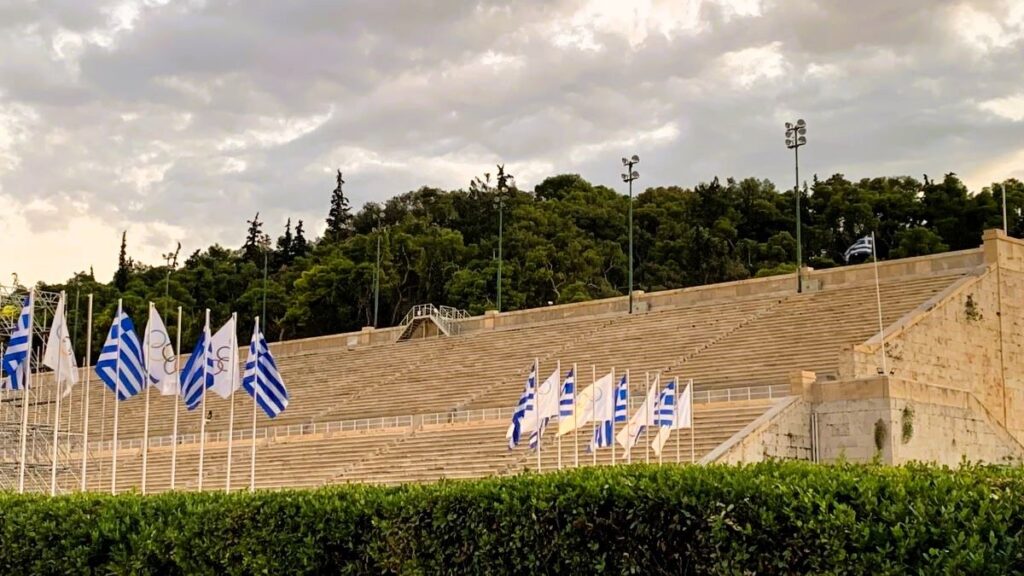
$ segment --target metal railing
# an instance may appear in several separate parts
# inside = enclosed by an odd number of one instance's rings
[[[411,415],[392,416],[351,420],[294,424],[260,428],[256,430],[256,439],[266,439],[357,431],[412,427],[417,420],[424,425],[430,425],[510,419],[515,411],[514,406]],[[790,389],[787,385],[767,385],[713,390],[695,391],[694,404],[700,404],[781,398],[789,395]],[[150,447],[170,446],[174,440],[172,435],[149,438]],[[143,448],[142,440],[138,438],[118,440],[119,449]],[[178,434],[178,445],[198,443],[201,437],[198,433]],[[228,431],[207,432],[206,442],[227,442]],[[253,437],[251,427],[233,431],[233,440],[249,440]],[[111,440],[89,442],[90,450],[109,450],[114,446]],[[630,400],[631,409],[639,407],[644,401],[642,395],[633,395]],[[76,441],[72,445],[72,449],[81,449],[81,440],[76,433]]]
[[[459,330],[458,321],[471,317],[468,312],[454,307],[442,305],[438,307],[431,304],[420,304],[412,307],[403,319],[399,326],[405,327],[417,319],[422,318],[431,318],[449,334],[456,334]]]

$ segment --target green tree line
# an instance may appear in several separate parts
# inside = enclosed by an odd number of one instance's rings
[[[183,350],[189,350],[201,329],[205,307],[218,325],[236,311],[244,328],[261,312],[266,293],[265,333],[270,340],[294,339],[355,330],[373,323],[374,287],[378,240],[380,245],[379,326],[397,325],[411,306],[422,303],[446,304],[477,313],[496,307],[499,197],[504,210],[502,290],[502,309],[512,310],[622,295],[627,292],[628,196],[569,173],[549,177],[530,190],[492,184],[490,177],[474,179],[468,187],[452,191],[426,187],[351,210],[340,171],[328,205],[327,229],[321,238],[306,238],[305,223],[289,221],[273,242],[258,215],[248,222],[245,242],[239,249],[215,245],[180,258],[172,251],[162,265],[147,265],[130,258],[130,237],[122,243],[118,270],[111,281],[98,280],[92,272],[79,272],[63,283],[39,285],[41,289],[69,291],[69,319],[84,332],[85,294],[94,293],[93,346],[98,351],[120,298],[137,323],[144,324],[148,300],[155,302],[173,333],[177,306],[183,308]],[[648,188],[634,199],[635,288],[653,291],[793,272],[796,258],[794,189],[780,190],[767,179],[716,179],[690,188],[674,186]],[[1007,195],[1010,235],[1024,236],[1024,183],[1011,179],[972,194],[954,173],[941,178],[881,177],[853,181],[838,173],[826,179],[815,178],[800,190],[804,263],[818,269],[842,265],[844,251],[858,238],[875,230],[879,258],[907,257],[978,246],[984,229],[1002,226],[1001,201]],[[84,353],[84,337],[78,336],[75,343]],[[269,270],[264,291],[264,260]]]

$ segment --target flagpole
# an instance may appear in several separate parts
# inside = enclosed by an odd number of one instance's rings
[[[255,333],[256,338],[255,353],[255,361],[253,365],[253,401],[251,447],[250,470],[250,483],[249,488],[250,492],[255,492],[255,487],[256,451],[257,447],[256,440],[256,435],[258,400],[258,396],[260,391],[259,372],[259,366],[260,350],[262,343],[260,337],[260,317],[256,315],[255,322]]]
[[[537,447],[536,451],[537,469],[538,473],[542,471],[542,462],[541,458],[542,446],[542,436],[541,419],[539,411],[540,406],[539,403],[540,399],[539,378],[540,375],[539,358],[535,357],[535,399],[534,403],[536,416],[535,423],[535,430],[537,434]]]
[[[89,392],[88,387],[90,381],[92,369],[91,364],[92,321],[93,311],[93,293],[88,294],[88,315],[87,324],[86,347],[85,373],[83,387],[83,415],[82,428],[83,432],[81,448],[82,452],[80,490],[84,493],[87,489],[88,445]]]
[[[659,465],[663,464],[663,460],[664,446],[662,443],[659,448],[657,456],[658,456],[658,463]],[[660,421],[662,420],[659,416],[658,420],[659,424],[659,437],[660,435]],[[661,393],[659,391],[659,413],[660,411],[660,397]],[[660,388],[660,376],[658,379],[659,386]]]
[[[20,460],[19,465],[19,485],[18,492],[24,494],[27,448],[28,408],[30,384],[32,368],[31,364],[32,356],[32,347],[34,319],[34,308],[35,302],[34,293],[34,289],[30,289],[29,294],[29,320],[28,347],[26,364],[24,368],[24,383],[22,397],[22,415]]]
[[[626,374],[626,422],[625,426],[628,440],[626,451],[627,464],[631,464],[631,456],[632,440],[630,422],[631,418],[630,407],[630,388],[631,384],[630,371],[627,367]]]
[[[235,405],[235,375],[237,368],[237,364],[235,356],[237,349],[237,313],[232,313],[231,351],[230,353],[229,383],[232,387],[230,397],[227,456],[227,463],[225,492],[230,492],[231,486],[232,452],[233,454],[233,436]]]
[[[597,424],[594,416],[596,413],[596,395],[597,389],[595,385],[596,383],[596,365],[592,365],[592,393],[591,397],[592,411],[592,421],[594,421],[593,429],[596,434],[597,428]],[[591,442],[592,464],[595,467],[597,463],[596,454],[597,456],[597,450],[592,438]]]
[[[562,441],[560,435],[556,435],[557,447],[557,469],[562,470]],[[557,381],[559,388],[558,390],[559,404],[560,407],[560,399],[563,388],[563,382],[561,374],[560,357],[556,362],[556,369],[558,376]],[[559,425],[561,422],[561,417],[560,413],[561,411],[559,408]]]
[[[878,266],[875,236],[873,231],[871,235],[872,241],[872,255],[874,262],[874,268],[875,286],[878,316],[879,326],[879,339],[882,361],[882,371],[883,375],[888,375],[887,362],[887,356],[885,348],[884,335],[884,328],[879,283]]]
[[[645,426],[644,430],[645,446],[645,463],[650,464],[650,453],[649,430],[651,425],[650,418],[651,407],[649,407],[645,412]],[[651,384],[649,376],[649,372],[645,372],[645,379],[647,390],[647,395],[646,397],[649,401],[651,393]]]
[[[174,398],[174,407],[172,437],[172,454],[170,484],[170,490],[174,490],[175,486],[176,472],[176,460],[178,443],[179,421],[179,398]],[[179,306],[177,312],[177,326],[175,356],[175,387],[179,390],[176,396],[180,396],[180,363],[181,341],[182,319],[182,307]]]
[[[145,397],[144,422],[142,459],[141,493],[146,495],[148,464],[149,433],[150,411],[150,394],[152,386],[150,380],[150,350],[148,346],[149,340],[149,321],[147,318],[147,332],[143,337],[145,372],[143,379],[146,390]],[[149,318],[152,318],[154,306],[153,302],[149,302]]]
[[[61,402],[63,394],[61,387],[61,374],[64,340],[64,336],[63,332],[66,332],[66,315],[63,309],[57,312],[61,313],[62,323],[59,327],[56,378],[54,384],[56,391],[55,418],[52,439],[53,442],[51,462],[50,495],[52,496],[56,495],[57,468],[59,457],[58,442],[59,444],[59,433]],[[65,299],[66,295],[65,291],[61,291],[60,296],[60,305],[66,307]],[[49,352],[49,343],[47,343],[47,352]]]
[[[117,337],[117,355],[115,367],[114,406],[114,421],[113,426],[111,488],[111,494],[116,494],[116,481],[118,440],[119,396],[119,390],[121,383],[120,377],[121,365],[121,347],[123,324],[121,321],[122,309],[122,299],[118,299],[118,307],[116,316],[114,321],[118,324]]]
[[[204,349],[200,352],[204,355],[201,359],[202,363],[202,378],[201,387],[202,391],[201,406],[200,453],[198,473],[197,489],[201,492],[203,486],[204,464],[206,437],[206,395],[207,389],[208,367],[206,355],[206,350],[210,347],[209,336],[209,328],[210,310],[207,308],[205,312],[205,322],[203,343]]]
[[[674,414],[673,420],[676,427],[675,433],[676,439],[676,461],[678,465],[681,461],[680,454],[680,438],[681,434],[679,426],[679,420],[680,416],[679,411],[679,406],[681,399],[681,392],[679,389],[679,385],[682,381],[676,376],[677,387],[676,402],[673,408]]]
[[[694,405],[695,404],[694,383],[693,379],[691,378],[688,385],[689,389],[690,403],[689,401],[691,434],[691,464],[695,463],[695,428]]]
[[[612,373],[612,389],[613,393],[612,404],[612,431],[610,439],[612,451],[612,465],[614,466],[616,462],[616,450],[615,433],[616,427],[615,406],[617,402],[617,387],[615,381],[615,369],[613,365],[611,373]]]
[[[574,388],[572,397],[573,401],[573,420],[574,442],[574,467],[579,468],[578,433],[578,418],[577,403],[576,399],[579,391],[578,385],[579,379],[576,362],[573,366],[574,381],[573,384]]]

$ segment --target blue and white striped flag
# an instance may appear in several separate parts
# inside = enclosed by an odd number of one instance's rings
[[[137,336],[131,318],[124,313],[119,302],[119,306],[96,364],[97,375],[116,396],[119,401],[123,401],[141,392],[146,386],[146,375],[141,344]]]
[[[559,422],[564,421],[572,418],[574,413],[575,397],[575,382],[574,371],[571,367],[563,383],[562,389],[559,402]]]
[[[560,393],[559,380],[560,376],[559,369],[556,368],[547,379],[539,384],[535,394],[536,424],[530,435],[529,445],[530,449],[537,449],[540,444],[540,437],[544,432],[550,419],[558,417],[560,410]]]
[[[0,366],[8,377],[0,379],[0,387],[15,390],[19,390],[24,388],[25,371],[28,364],[31,342],[31,330],[34,302],[34,292],[30,292],[24,301],[15,331],[11,335],[8,345],[0,362]]]
[[[182,397],[188,410],[193,410],[199,406],[207,388],[213,386],[215,379],[215,360],[209,326],[207,322],[185,366],[180,373],[180,388]]]
[[[270,419],[274,418],[286,409],[289,399],[288,393],[265,338],[259,329],[258,319],[253,332],[242,383],[243,389],[257,402]]]
[[[614,421],[617,423],[622,422],[626,422],[628,418],[629,388],[628,375],[624,373],[616,389],[614,413]]]
[[[600,378],[593,384],[592,411],[595,426],[592,439],[588,448],[588,452],[604,447],[610,446],[614,440],[614,429],[615,413],[618,403],[618,386],[615,385],[613,371]]]
[[[506,435],[509,449],[514,449],[519,443],[523,431],[531,432],[533,430],[529,428],[530,422],[530,417],[535,411],[535,399],[537,375],[536,362],[531,368],[524,391],[521,396],[515,411],[510,425]]]
[[[660,427],[667,427],[671,428],[675,426],[676,410],[676,379],[672,378],[661,392],[655,414],[655,420],[654,425]]]

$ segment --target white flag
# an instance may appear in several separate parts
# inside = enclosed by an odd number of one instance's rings
[[[209,388],[225,399],[229,397],[233,391],[240,387],[241,383],[239,365],[239,354],[234,317],[232,318],[212,336],[214,384]]]
[[[600,397],[604,391],[613,389],[614,381],[614,375],[610,372],[599,379],[595,383],[579,392],[576,398],[576,409],[575,418],[569,418],[559,422],[558,437],[571,432],[594,420],[595,394]],[[607,392],[608,396],[613,396],[614,392]]]
[[[559,401],[560,397],[559,374],[557,368],[544,382],[540,384],[536,393],[536,410],[538,420],[542,421],[547,418],[557,417],[559,414]]]
[[[644,402],[640,407],[631,417],[627,426],[620,430],[616,437],[619,444],[624,447],[627,455],[636,444],[647,426],[652,426],[656,419],[657,404],[660,391],[657,378],[650,388]]]
[[[592,419],[597,422],[603,422],[613,420],[614,416],[615,402],[615,390],[614,373],[610,372],[595,383],[595,395],[592,401],[594,405]]]
[[[651,443],[653,451],[656,455],[660,455],[662,448],[669,438],[673,430],[682,429],[687,429],[692,427],[692,379],[688,384],[675,403],[676,409],[672,417],[673,425],[669,426],[660,427],[658,433]]]
[[[65,311],[65,300],[63,292],[59,299],[50,329],[46,348],[43,360],[44,365],[59,373],[62,395],[66,397],[77,382],[78,375],[77,366],[66,320]]]
[[[151,384],[161,391],[161,395],[176,395],[179,391],[179,384],[176,372],[176,358],[174,349],[166,327],[155,306],[151,305],[143,345],[145,351],[144,360],[148,366]]]

